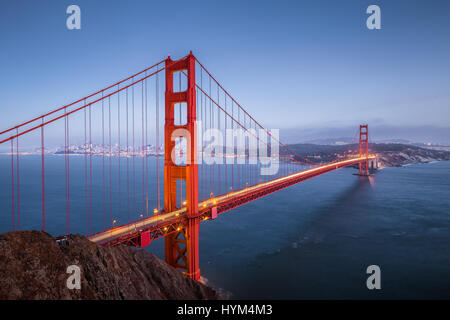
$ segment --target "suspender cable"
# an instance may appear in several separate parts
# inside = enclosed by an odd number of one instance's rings
[[[209,138],[211,142],[212,136],[212,132],[211,132],[213,120],[212,107],[212,103],[210,99],[210,111],[209,116],[210,114],[209,121],[209,131],[210,133]],[[210,198],[214,193],[213,184],[212,180],[214,172],[214,166],[210,164]],[[211,79],[209,76],[209,95],[212,96]],[[211,155],[212,154],[208,155],[211,156]]]
[[[136,209],[135,182],[135,152],[135,103],[134,86],[132,86],[132,174],[132,186],[133,184],[132,191],[133,196],[132,199],[132,211],[133,219],[135,219],[136,215]],[[132,81],[134,82],[134,78]]]
[[[129,190],[129,139],[128,135],[129,129],[129,121],[128,116],[129,112],[128,101],[128,87],[126,90],[126,174],[127,194],[127,223],[129,223],[130,219],[130,209]]]
[[[66,231],[68,235],[70,232],[70,158],[69,153],[70,141],[69,134],[70,130],[69,125],[69,117],[68,113],[66,117],[67,129],[67,133],[66,137],[67,141],[66,140],[67,149],[66,153],[67,157],[67,204]]]
[[[16,166],[17,174],[16,172],[17,180],[17,228],[20,232],[20,184],[19,165],[19,139],[17,136],[16,143]],[[18,128],[17,130],[17,135],[18,133]]]
[[[105,151],[104,130],[104,100],[102,99],[102,200],[104,224],[104,231],[106,228],[106,213],[105,194]],[[103,91],[102,93],[102,97],[103,97]]]
[[[68,234],[67,229],[68,206],[68,184],[67,165],[67,119],[65,116],[64,121],[65,130],[64,139],[64,151],[65,171],[65,192],[66,210],[66,234]],[[65,112],[66,114],[66,109]]]
[[[234,137],[232,134],[232,138],[233,140],[231,142],[231,146],[233,147],[232,154],[233,159],[232,164],[232,181],[231,186],[233,190],[235,189],[234,184],[234,164],[236,159],[235,156],[234,152],[235,148],[234,143]],[[234,116],[234,103],[232,100],[232,116]],[[232,132],[234,132],[234,123],[231,119]]]
[[[219,164],[218,169],[218,195],[222,194],[221,193],[221,191],[220,184],[221,184],[220,173],[221,169]],[[218,118],[217,116],[218,122],[218,131],[220,131],[220,110],[218,110]],[[219,88],[217,85],[217,91],[218,103],[220,104]],[[219,156],[222,156],[223,152],[223,147],[221,144],[221,150]],[[217,155],[215,155],[216,160],[217,159]],[[222,144],[222,141],[218,143]]]
[[[42,229],[45,233],[45,173],[44,154],[44,126],[42,126],[41,129],[41,165],[42,185],[42,218],[43,216],[42,225]],[[44,118],[42,118],[42,122],[44,122]]]
[[[111,182],[112,176],[112,151],[111,130],[111,100],[109,96],[108,98],[108,103],[109,129],[109,158],[109,201],[110,206],[109,215],[110,225],[114,224],[113,223],[112,214],[112,180]]]
[[[148,169],[148,118],[148,101],[147,94],[148,96],[147,78],[145,81],[145,177],[146,197],[146,215],[149,216],[149,188]]]
[[[92,106],[89,106],[89,157],[90,175],[89,180],[90,178],[90,184],[89,188],[90,194],[89,196],[90,200],[90,232],[92,235],[92,226],[93,212],[92,203],[93,199],[92,194],[92,127],[91,114],[91,110]]]
[[[180,178],[180,207],[179,205],[180,209],[183,205],[182,194],[183,185],[183,182]],[[179,103],[179,123],[177,124],[181,125],[182,123],[182,105],[183,104]],[[182,141],[183,140],[179,139],[179,142],[180,158],[181,156],[183,151],[182,146]],[[181,72],[179,72],[179,90],[181,93]],[[179,159],[181,160],[183,158]]]
[[[121,151],[120,130],[120,97],[119,84],[118,86],[117,100],[118,106],[117,105],[118,123],[118,197],[117,195],[118,201],[118,214],[119,224],[123,223],[122,222],[121,215],[121,174],[120,170],[121,168],[120,164],[121,156]]]
[[[144,87],[144,83],[142,80],[141,103],[141,127],[142,133],[141,131],[142,144],[141,148],[142,156],[142,215],[145,215],[145,168],[144,147],[144,141],[145,143],[144,136]]]
[[[198,94],[198,90],[196,87],[196,107],[197,121],[201,121],[201,110],[199,110],[199,103]],[[202,159],[200,153],[200,151],[202,147],[202,143],[200,142],[201,143],[197,145],[197,159],[198,163],[201,163]],[[198,193],[199,197],[199,201],[201,201],[201,193],[200,191],[202,186],[201,179],[201,170],[199,170],[199,187],[198,185],[199,191]],[[197,130],[197,134],[201,136],[201,132],[198,132]]]
[[[240,190],[242,187],[242,180],[243,176],[242,171],[242,164],[239,162],[241,162],[239,158],[240,158],[242,152],[241,147],[242,149],[242,145],[237,147],[240,149],[238,155],[239,155],[238,162],[238,170],[239,174],[238,187]],[[238,107],[238,118],[237,118],[239,123],[241,123],[240,114],[240,110]]]
[[[203,101],[205,96],[201,94],[201,101],[200,99],[201,105],[200,104],[201,114],[201,123],[202,131],[201,129],[202,139],[201,153],[202,155],[202,165],[201,169],[202,175],[201,182],[202,180],[201,196],[202,194],[201,199],[204,200],[205,198],[206,183],[205,178],[205,158],[203,141],[205,129],[205,121],[206,117],[205,116],[205,112],[203,107],[204,105]],[[200,71],[200,81],[201,91],[203,87],[203,72],[201,68]]]
[[[87,136],[86,115],[86,109],[83,109],[84,113],[84,146],[83,150],[84,154],[84,170],[85,174],[84,178],[85,186],[85,233],[87,236],[88,232],[88,224],[87,220],[88,214],[88,193],[87,188],[88,190],[87,183]],[[86,100],[85,103],[86,105]]]
[[[156,77],[156,83],[155,87],[156,95],[156,112],[155,119],[156,141],[155,147],[156,155],[156,163],[157,171],[156,169],[157,183],[157,210],[159,214],[161,208],[160,205],[160,179],[159,158],[159,77],[157,72]],[[159,66],[157,66],[158,70]]]
[[[225,193],[229,192],[228,185],[228,172],[227,157],[224,158],[225,172]],[[228,151],[227,146],[228,148],[227,141],[227,118],[225,113],[224,112],[225,133],[224,138],[225,136],[225,155],[228,155]],[[225,110],[227,110],[227,102],[226,95],[224,96],[225,104]]]
[[[11,182],[12,206],[12,230],[15,231],[15,203],[14,192],[15,188],[14,181],[14,141],[12,138],[11,141]]]

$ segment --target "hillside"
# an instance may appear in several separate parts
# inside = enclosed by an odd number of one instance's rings
[[[68,242],[60,243],[46,233],[38,231],[20,231],[0,234],[0,299],[219,299],[218,294],[212,289],[200,283],[190,279],[152,254],[144,250],[134,250],[126,246],[110,247],[104,247],[96,245],[83,236],[70,234]],[[66,273],[68,265],[76,265],[80,267],[81,273],[81,289],[68,289],[66,283],[70,275]]]
[[[450,152],[446,151],[427,149],[411,145],[392,143],[370,143],[370,152],[376,152],[379,156],[379,163],[381,167],[394,166],[399,166],[411,163],[422,163],[436,161],[450,160]],[[348,145],[327,145],[305,144],[293,144],[288,146],[297,153],[314,162],[327,162],[336,160],[345,157],[349,152],[355,154],[358,149],[358,144]]]

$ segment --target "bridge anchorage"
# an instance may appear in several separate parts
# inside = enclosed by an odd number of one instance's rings
[[[196,281],[201,279],[199,263],[199,227],[201,222],[213,220],[220,215],[235,208],[301,182],[344,167],[358,167],[358,176],[369,176],[378,165],[377,155],[369,153],[368,124],[359,127],[359,153],[348,153],[348,157],[327,163],[314,162],[298,154],[279,140],[277,134],[266,129],[249,114],[191,53],[177,61],[169,57],[146,69],[77,101],[0,132],[0,147],[7,147],[11,155],[11,201],[3,205],[12,207],[11,230],[20,230],[24,224],[27,229],[27,207],[22,207],[25,189],[20,182],[26,180],[27,171],[21,171],[19,164],[22,154],[18,139],[38,137],[41,163],[42,230],[60,234],[82,233],[82,228],[91,241],[103,245],[125,244],[136,247],[146,247],[154,240],[165,237],[165,261]],[[61,170],[65,172],[65,177],[59,180],[63,186],[46,194],[46,188],[55,187],[46,181],[46,160],[49,155],[44,135],[48,131],[55,137],[64,137],[64,147],[55,152],[65,160]],[[155,113],[151,115],[154,122],[154,144],[149,144],[148,104],[154,104]],[[160,111],[164,112],[163,147],[159,141],[160,131],[159,117]],[[164,155],[163,182],[159,177],[159,154]],[[61,210],[65,206],[65,231],[60,230]],[[77,165],[84,169],[84,177],[73,177]],[[76,146],[73,141],[81,139],[76,134],[84,131],[84,144]],[[163,108],[159,105],[161,89],[165,90]],[[268,162],[276,171],[268,174],[264,167]],[[155,170],[149,170],[149,160],[152,156],[154,166]],[[212,141],[222,141],[225,134],[225,143],[213,145]],[[72,154],[85,156],[70,159]],[[93,174],[96,168],[100,168],[100,174]],[[149,172],[155,172],[156,177],[150,177]],[[36,228],[33,221],[28,228]],[[65,190],[65,199],[60,201]],[[59,223],[51,224],[54,218]],[[96,188],[102,192],[92,192]]]

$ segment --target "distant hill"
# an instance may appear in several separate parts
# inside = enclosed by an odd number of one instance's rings
[[[399,166],[411,163],[419,163],[435,161],[450,160],[450,152],[439,150],[433,150],[411,145],[395,143],[370,143],[370,151],[379,154],[379,161],[381,166]],[[325,145],[306,143],[294,144],[288,145],[292,150],[313,162],[328,162],[347,157],[350,154],[358,154],[358,144],[336,145]],[[302,161],[299,157],[297,160]]]
[[[355,141],[350,137],[342,137],[340,138],[334,138],[318,139],[310,140],[303,143],[307,144],[311,144],[328,145],[337,145],[350,144]]]

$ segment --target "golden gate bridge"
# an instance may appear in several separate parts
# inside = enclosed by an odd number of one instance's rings
[[[219,215],[237,207],[301,182],[344,167],[359,166],[358,175],[368,176],[370,167],[377,168],[377,155],[369,153],[368,125],[360,125],[358,148],[347,153],[346,158],[326,163],[313,161],[295,152],[288,146],[282,143],[274,133],[266,129],[245,110],[196,58],[192,53],[178,60],[165,59],[129,77],[74,102],[0,132],[0,146],[8,146],[10,157],[10,201],[2,204],[3,208],[11,207],[11,230],[21,230],[23,224],[24,184],[27,180],[26,173],[21,168],[23,142],[39,141],[41,192],[42,230],[46,231],[53,221],[65,220],[65,230],[51,229],[55,232],[68,235],[75,227],[70,224],[84,219],[84,232],[91,241],[103,245],[125,244],[136,247],[146,247],[154,240],[165,236],[165,259],[170,265],[183,270],[186,275],[196,280],[200,279],[198,234],[200,222],[214,220]],[[50,186],[46,180],[48,172],[46,140],[49,136],[53,139],[63,139],[64,146],[60,154],[64,159],[64,178],[59,181],[64,192],[65,217],[63,212],[48,213],[50,204],[55,201],[62,201],[59,196],[46,192]],[[74,176],[71,144],[82,139],[82,148],[78,153],[83,159],[84,177]],[[262,168],[270,163],[278,169],[271,174],[264,174]],[[93,157],[101,158],[100,169],[93,165]],[[258,144],[257,152],[249,145],[252,138]],[[74,185],[73,180],[82,178],[83,183]],[[84,200],[83,210],[80,209],[79,198]],[[156,160],[149,164],[150,153]],[[210,142],[204,145],[203,137]],[[219,140],[226,135],[225,142]],[[150,152],[152,142],[154,152]]]

